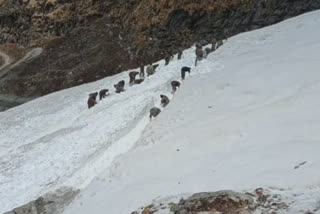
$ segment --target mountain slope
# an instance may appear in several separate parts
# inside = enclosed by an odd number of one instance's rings
[[[65,213],[69,214],[80,213],[129,213],[141,206],[151,204],[153,199],[180,200],[176,195],[205,191],[215,191],[223,189],[231,189],[239,191],[246,191],[261,187],[281,195],[289,205],[289,209],[280,213],[303,213],[317,209],[320,197],[319,188],[319,131],[320,111],[317,107],[318,103],[316,97],[320,90],[319,61],[320,13],[317,11],[264,29],[240,35],[232,38],[198,67],[192,71],[193,75],[187,79],[170,104],[155,121],[150,124],[137,143],[135,149],[117,159],[111,168],[100,175],[83,191],[79,197]]]
[[[10,63],[10,58],[7,54],[0,52],[0,57],[2,58],[0,62],[2,62],[2,64],[0,64],[0,70],[6,66]]]
[[[320,11],[316,11],[270,27],[232,37],[223,46],[194,68],[194,48],[185,51],[182,61],[175,60],[166,67],[162,60],[156,74],[148,78],[142,84],[126,88],[126,92],[119,94],[113,93],[89,111],[86,106],[87,94],[103,88],[113,89],[113,84],[129,77],[126,72],[92,83],[54,93],[9,110],[0,114],[0,199],[0,213],[33,200],[47,192],[66,186],[82,190],[79,196],[64,213],[99,213],[126,214],[156,199],[202,191],[229,189],[243,191],[259,187],[284,189],[292,201],[296,200],[290,190],[299,193],[300,204],[293,203],[290,208],[292,214],[297,208],[315,207],[317,201],[308,200],[308,196],[315,198],[320,197],[316,191],[319,187],[319,123],[320,112],[316,96],[320,90],[318,51],[320,47]],[[167,94],[172,101],[155,120],[149,121],[147,117],[149,108],[159,105],[159,94]],[[170,91],[170,81],[180,77],[180,68],[185,65],[192,66],[192,71],[174,97]],[[303,162],[307,162],[298,169],[293,168]]]
[[[179,71],[181,67],[189,62],[193,55],[193,49],[185,52],[186,57],[182,60],[164,67],[164,61],[161,61],[156,74],[146,79],[141,85],[126,86],[126,93],[115,94],[113,85],[123,79],[128,83],[128,71],[93,83],[54,93],[9,110],[0,114],[0,144],[1,148],[0,155],[1,171],[0,195],[1,199],[0,204],[0,213],[27,202],[50,190],[54,190],[64,186],[83,187],[97,174],[109,165],[115,156],[126,151],[132,147],[135,141],[128,144],[124,141],[122,146],[118,147],[119,142],[128,134],[130,138],[133,129],[143,130],[148,121],[148,110],[158,103],[160,93],[167,93],[170,98],[170,81],[179,77]],[[112,94],[89,111],[87,108],[88,94],[107,87]]]
[[[169,55],[177,53],[179,48],[186,49],[197,41],[201,41],[207,44],[214,39],[222,39],[230,37],[242,32],[258,29],[313,10],[320,9],[320,1],[310,0],[227,0],[203,0],[199,1],[187,0],[160,0],[154,1],[142,0],[21,0],[0,0],[0,49],[16,60],[20,60],[14,56],[23,54],[31,48],[40,47],[44,49],[41,55],[31,60],[9,69],[11,72],[3,72],[0,68],[0,107],[5,102],[4,109],[50,93],[67,88],[98,80],[135,67],[157,61]],[[12,51],[16,54],[10,55]]]

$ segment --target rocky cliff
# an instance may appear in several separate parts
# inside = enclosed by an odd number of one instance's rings
[[[117,0],[0,0],[0,50],[9,53],[17,53],[11,56],[16,60],[33,47],[43,47],[44,51],[40,56],[13,67],[5,75],[0,73],[0,94],[8,96],[13,95],[20,97],[36,97],[59,90],[99,79],[134,67],[161,59],[167,55],[176,53],[177,48],[188,48],[196,41],[202,40],[209,43],[212,39],[226,38],[239,33],[263,27],[303,13],[320,8],[320,0],[231,0],[227,1],[217,0]]]

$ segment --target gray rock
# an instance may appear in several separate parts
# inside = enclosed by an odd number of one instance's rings
[[[185,200],[181,199],[178,205],[174,209],[174,214],[180,214],[204,212],[221,212],[225,214],[247,214],[251,213],[255,210],[256,206],[253,198],[249,195],[228,190],[223,191],[198,193],[193,195],[189,198]]]
[[[71,202],[79,192],[79,190],[75,190],[71,188],[62,188],[53,193],[49,193],[36,199],[36,200],[29,202],[29,203],[14,209],[10,211],[3,214],[58,214],[62,212],[63,208]]]

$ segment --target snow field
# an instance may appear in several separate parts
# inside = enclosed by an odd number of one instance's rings
[[[28,202],[45,193],[59,188],[63,186],[71,186],[75,188],[82,188],[89,184],[94,177],[109,166],[116,156],[129,150],[134,144],[145,127],[150,122],[148,118],[149,109],[154,106],[160,107],[160,94],[166,94],[171,100],[172,96],[170,82],[175,79],[180,79],[180,70],[194,53],[194,49],[190,49],[184,53],[183,59],[179,61],[173,60],[168,66],[164,66],[164,60],[161,61],[156,73],[148,78],[140,85],[128,86],[128,71],[96,82],[65,90],[48,95],[4,112],[0,113],[0,167],[0,199],[0,213]],[[105,88],[109,89],[111,94],[88,111],[87,106],[88,94]],[[126,81],[126,92],[119,94],[114,93],[113,85],[122,79]]]
[[[319,61],[320,39],[320,12],[316,11],[263,29],[238,35],[229,39],[224,45],[194,67],[194,48],[185,51],[181,61],[174,60],[167,66],[161,61],[156,73],[148,78],[140,85],[126,86],[126,92],[119,94],[113,93],[91,109],[87,109],[88,94],[104,88],[114,91],[113,85],[123,79],[128,83],[128,71],[96,82],[54,93],[9,110],[0,114],[0,213],[28,202],[49,191],[53,191],[63,186],[69,186],[81,189],[80,196],[65,210],[65,214],[81,214],[96,213],[127,214],[157,199],[177,200],[181,195],[186,196],[196,192],[228,189],[244,191],[262,187],[272,190],[283,189],[282,196],[294,202],[286,213],[295,213],[317,207],[319,203],[320,168],[319,143],[320,112],[317,96],[320,91]],[[180,70],[183,65],[193,67],[191,72],[175,95],[171,95],[170,81],[180,78]],[[150,107],[160,106],[160,94],[169,95],[170,103],[150,124],[148,117]],[[296,170],[295,167],[303,162],[307,162]]]
[[[251,191],[260,186],[274,193],[279,193],[290,207],[280,213],[304,213],[309,210],[319,214],[320,182],[319,130],[320,113],[317,96],[320,92],[319,60],[320,38],[320,11],[315,11],[264,29],[238,35],[228,39],[227,43],[211,55],[192,71],[192,78],[187,78],[169,105],[145,130],[133,149],[115,159],[110,168],[99,175],[83,190],[78,198],[65,210],[64,214],[101,213],[126,214],[151,203],[154,199],[175,198],[183,193],[186,197],[193,193],[231,189],[237,191]],[[191,56],[186,66],[194,64],[194,56]],[[299,168],[294,168],[304,162]],[[203,75],[194,75],[199,72]]]

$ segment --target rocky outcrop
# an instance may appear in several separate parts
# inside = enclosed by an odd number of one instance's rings
[[[231,0],[227,1],[219,0],[215,1],[203,0],[198,2],[191,0],[174,1],[168,0],[151,1],[147,0],[118,0],[80,0],[76,1],[70,0],[0,0],[0,43],[17,43],[25,45],[42,45],[44,40],[68,36],[74,29],[91,26],[93,22],[103,17],[119,27],[120,33],[126,42],[128,47],[132,47],[135,51],[145,57],[149,55],[157,57],[159,50],[166,50],[173,45],[172,49],[180,46],[189,47],[195,40],[204,39],[209,41],[213,38],[225,38],[238,33],[266,26],[303,13],[320,8],[320,2],[312,0],[267,0]]]
[[[177,204],[173,210],[174,214],[193,214],[204,212],[213,213],[236,214],[247,214],[252,213],[256,208],[255,202],[251,196],[247,194],[239,193],[231,191],[217,191],[219,192],[198,193],[193,195],[189,198],[185,200],[180,200],[179,204]]]
[[[162,50],[171,53],[176,53],[177,47],[188,47],[196,41],[203,40],[211,42],[213,38],[218,39],[223,39],[235,35],[239,33],[256,29],[276,23],[286,19],[303,13],[309,11],[320,8],[320,1],[307,0],[303,1],[299,0],[292,1],[292,0],[246,0],[241,1],[223,1],[229,3],[217,4],[221,1],[216,1],[218,3],[214,4],[207,1],[201,1],[201,3],[194,3],[194,1],[182,1],[173,5],[168,1],[168,5],[163,5],[149,9],[152,11],[150,16],[156,17],[148,20],[156,20],[141,27],[133,30],[143,35],[139,38],[145,38],[146,41],[139,41],[135,38],[128,38],[139,45],[143,44],[137,49],[145,47],[147,55],[153,55],[158,57],[157,51]],[[148,6],[141,1],[140,6],[146,8],[142,11],[147,12]],[[141,19],[136,18],[138,24],[140,21],[145,23],[143,15]],[[146,47],[144,44],[148,44]]]
[[[263,188],[259,188],[251,192],[242,193],[229,190],[225,190],[214,192],[203,192],[194,194],[186,199],[180,199],[179,203],[169,202],[170,198],[153,200],[152,203],[133,212],[130,214],[151,214],[161,212],[161,213],[184,214],[216,214],[220,213],[227,214],[240,214],[261,213],[266,214],[281,213],[288,210],[290,207],[279,194],[273,194],[268,190],[264,190]],[[178,200],[176,196],[170,199]]]
[[[0,93],[5,94],[13,93],[18,96],[27,97],[34,97],[41,96],[59,90],[89,82],[117,73],[130,68],[136,67],[137,65],[128,51],[122,47],[121,40],[118,40],[118,33],[117,28],[112,26],[103,19],[89,27],[79,28],[71,33],[70,36],[50,41],[41,55],[18,65],[6,72],[5,76],[1,75],[6,71],[0,71]]]
[[[64,36],[71,32],[74,28],[88,26],[89,23],[103,15],[102,10],[106,9],[108,5],[107,2],[103,8],[93,0],[80,0],[76,1],[72,0],[1,0],[0,3],[0,42],[3,43],[7,42],[12,43],[17,43],[27,45],[37,44],[45,38],[52,38]]]
[[[54,193],[47,194],[42,197],[37,198],[36,200],[32,201],[27,204],[20,207],[16,208],[11,211],[4,213],[5,214],[60,214],[63,209],[66,206],[72,201],[79,192],[74,190],[70,188],[63,188]]]
[[[198,2],[193,0],[183,0],[179,1],[165,0],[152,1],[146,0],[28,0],[0,0],[0,44],[10,43],[28,50],[33,47],[44,47],[44,51],[39,57],[14,68],[6,75],[0,78],[0,94],[13,95],[26,98],[41,96],[62,89],[93,81],[122,71],[143,64],[156,61],[177,52],[178,48],[188,48],[196,41],[201,40],[205,43],[209,43],[213,39],[226,38],[242,32],[260,28],[309,11],[320,9],[320,0],[242,0],[218,1],[204,0]]]

